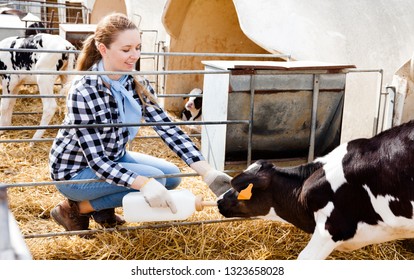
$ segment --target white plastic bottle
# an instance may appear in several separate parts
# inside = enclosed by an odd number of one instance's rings
[[[190,191],[186,189],[182,189],[178,190],[170,190],[171,195],[177,208],[177,212],[174,215],[169,208],[155,207],[150,207],[149,205],[145,200],[144,196],[139,192],[133,192],[129,193],[122,198],[124,219],[128,222],[150,222],[161,221],[180,220],[184,220],[191,216],[196,210],[201,211],[204,206],[215,206],[217,205],[215,201],[203,201],[200,196],[196,196]]]

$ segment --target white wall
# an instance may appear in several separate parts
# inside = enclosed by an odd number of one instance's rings
[[[316,60],[334,63],[354,64],[360,69],[384,69],[384,86],[391,83],[393,74],[405,63],[410,59],[414,49],[414,6],[411,0],[328,0],[314,0],[310,1],[296,0],[258,0],[254,1],[246,0],[233,0],[236,8],[242,30],[250,39],[271,52],[276,51],[291,54],[294,59],[301,60]],[[377,114],[376,110],[378,93],[381,89],[375,87],[379,78],[371,75],[353,75],[349,81],[348,101],[345,105],[343,134],[344,140],[372,135],[372,125]]]
[[[156,44],[161,41],[169,42],[169,38],[167,33],[162,23],[161,19],[165,4],[168,1],[164,0],[125,0],[128,15],[140,28],[143,32],[143,52],[157,52]],[[146,69],[151,69],[151,63],[149,62],[144,64]]]
[[[128,15],[139,27],[143,31],[142,38],[142,52],[163,52],[158,46],[160,44],[168,47],[170,39],[163,25],[161,20],[165,4],[166,4],[167,0],[125,0]],[[156,56],[141,56],[141,70],[146,71],[163,70],[164,60],[164,56],[160,56],[158,62]],[[163,94],[164,76],[147,76],[157,93]],[[160,99],[161,105],[163,105],[163,99]]]

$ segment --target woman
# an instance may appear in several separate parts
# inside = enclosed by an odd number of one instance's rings
[[[171,163],[155,157],[125,150],[127,143],[134,138],[137,132],[138,127],[112,127],[99,126],[91,127],[66,128],[59,131],[50,151],[50,166],[51,178],[56,181],[63,180],[101,179],[105,182],[88,182],[58,185],[58,189],[67,199],[57,205],[51,212],[53,219],[68,231],[88,229],[90,216],[99,224],[105,227],[111,227],[124,223],[123,217],[115,214],[114,208],[121,206],[123,196],[132,191],[141,191],[151,207],[169,207],[174,214],[176,207],[168,190],[176,188],[181,181],[179,177],[155,179],[150,177],[168,174],[179,173],[178,167]],[[163,110],[157,105],[153,90],[146,79],[137,79],[130,75],[100,75],[93,74],[75,77],[69,90],[67,101],[67,113],[63,124],[77,125],[131,123],[139,123],[143,117],[147,122],[171,122]],[[110,71],[133,71],[140,56],[141,42],[139,29],[123,14],[115,13],[103,18],[97,26],[95,33],[86,39],[77,62],[77,70]],[[180,128],[171,123],[171,125],[154,126],[155,130],[169,147],[185,162],[202,177],[217,197],[230,188],[230,176],[211,168],[194,144]]]

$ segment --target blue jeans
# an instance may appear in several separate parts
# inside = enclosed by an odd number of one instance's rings
[[[71,200],[78,201],[89,201],[93,208],[97,211],[105,209],[118,207],[122,206],[122,198],[127,194],[136,190],[123,187],[104,182],[95,182],[91,183],[81,183],[57,185],[57,189],[66,197]],[[132,171],[139,175],[149,177],[160,176],[170,174],[180,173],[179,167],[163,159],[139,153],[127,151],[125,155],[119,160],[117,162],[127,169]],[[179,177],[156,179],[168,189],[175,189],[181,182],[181,177]],[[95,179],[99,179],[90,168],[86,168],[71,180]]]

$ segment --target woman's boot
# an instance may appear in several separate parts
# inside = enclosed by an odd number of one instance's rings
[[[108,228],[112,228],[121,225],[125,223],[125,221],[122,216],[116,214],[114,208],[110,208],[108,209],[101,210],[93,213],[92,216],[95,221],[96,222],[103,227]]]
[[[79,211],[79,207],[77,202],[67,199],[67,200],[60,202],[55,208],[51,210],[50,214],[55,221],[60,225],[64,227],[66,231],[70,231],[85,230],[89,229],[89,222],[90,214],[81,214]]]

